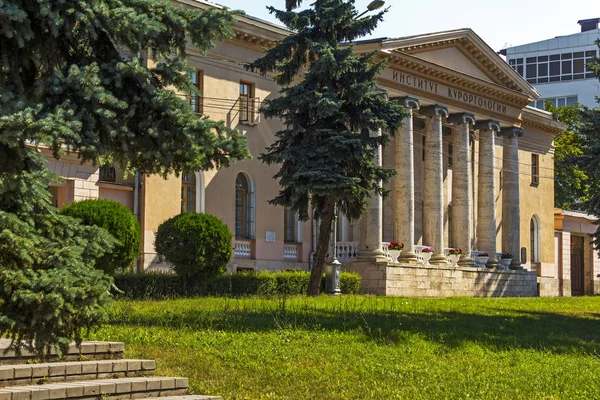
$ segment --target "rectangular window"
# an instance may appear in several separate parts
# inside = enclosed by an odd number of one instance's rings
[[[569,96],[571,97],[567,97],[566,102],[567,106],[569,106],[573,105],[578,101],[578,97],[576,96]]]
[[[557,107],[564,107],[566,104],[566,99],[564,98],[558,98],[557,101]]]
[[[550,76],[556,76],[560,75],[560,62],[556,61],[552,62],[550,62]]]
[[[246,82],[240,82],[239,100],[240,108],[240,122],[250,123],[254,122],[254,117],[256,110],[254,110],[254,101],[253,97],[254,93],[254,84]]]
[[[451,170],[453,163],[453,145],[454,144],[450,143],[448,145],[448,168],[450,168]]]
[[[550,61],[553,61],[560,60],[560,55],[558,54],[554,54],[556,55],[550,55]]]
[[[537,154],[532,154],[531,157],[531,182],[532,186],[538,186],[539,184],[539,155]]]
[[[99,175],[99,180],[105,182],[115,182],[116,180],[116,171],[114,167],[109,165],[107,166],[103,166],[100,168]]]
[[[286,207],[284,210],[284,242],[297,242],[297,217],[296,213]]]
[[[190,92],[189,101],[193,111],[199,114],[203,114],[203,101],[200,93]],[[203,89],[203,70],[195,70],[197,71],[189,72],[190,78],[195,88],[201,93]]]
[[[528,64],[526,67],[526,78],[535,78],[536,76],[536,67],[538,67],[534,64]]]
[[[572,61],[570,60],[566,61],[562,61],[562,74],[571,74],[572,72]]]
[[[573,61],[573,73],[575,73],[579,74],[584,72],[584,67],[585,67],[583,59],[576,59],[574,60]]]
[[[542,63],[538,64],[538,76],[543,77],[548,76],[548,63]]]

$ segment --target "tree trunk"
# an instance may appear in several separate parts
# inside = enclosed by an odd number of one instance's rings
[[[312,296],[318,296],[319,294],[323,271],[329,246],[330,237],[332,229],[332,223],[334,218],[335,204],[333,197],[328,197],[325,201],[323,212],[321,216],[321,220],[320,225],[314,265],[311,273],[307,295]]]

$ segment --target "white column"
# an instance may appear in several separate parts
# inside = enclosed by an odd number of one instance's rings
[[[503,137],[503,164],[502,197],[502,242],[503,250],[512,254],[512,258],[511,269],[518,269],[522,268],[520,264],[520,238],[519,173],[518,144],[518,137],[523,137],[523,131],[521,128],[513,127],[511,128],[502,128],[501,133]]]
[[[497,250],[496,239],[496,199],[497,189],[495,183],[494,162],[495,164],[495,136],[500,130],[500,125],[498,121],[489,120],[477,123],[475,128],[479,130],[479,158],[478,171],[477,238],[476,246],[477,250],[486,252],[489,256],[487,266],[491,268],[498,267],[499,265],[496,254]]]
[[[385,258],[382,246],[382,226],[383,218],[382,207],[383,203],[381,195],[375,192],[373,192],[367,209],[360,222],[360,239],[359,258],[379,259],[384,260]],[[377,166],[382,166],[381,146],[378,146],[374,160]],[[371,133],[374,135],[381,136],[381,130]]]
[[[424,230],[424,243],[432,246],[433,255],[429,262],[433,265],[442,265],[447,264],[447,260],[443,252],[444,246],[443,240],[444,236],[444,225],[442,151],[442,117],[448,117],[448,113],[447,108],[437,105],[422,107],[419,114],[427,116],[425,123],[426,138],[425,145],[424,184],[424,216],[423,220]]]
[[[402,126],[396,136],[395,147],[395,164],[396,174],[394,178],[394,240],[405,244],[398,261],[401,263],[419,263],[415,253],[415,221],[414,217],[415,213],[415,190],[414,147],[413,124],[413,109],[419,109],[419,103],[417,99],[407,97],[402,100],[408,115],[402,122]]]
[[[471,256],[473,231],[472,230],[471,217],[473,210],[473,205],[471,195],[471,188],[472,184],[470,148],[469,144],[470,140],[470,124],[475,125],[475,119],[473,114],[468,113],[452,114],[447,121],[455,124],[455,129],[453,145],[452,180],[452,226],[450,227],[455,244],[453,245],[462,249],[463,253],[460,258],[458,264],[462,266],[473,267],[475,264]]]

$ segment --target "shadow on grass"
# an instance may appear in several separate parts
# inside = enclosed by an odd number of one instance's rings
[[[417,313],[406,310],[346,310],[342,308],[326,309],[293,306],[287,308],[284,303],[279,309],[260,310],[245,308],[210,310],[163,310],[153,313],[137,313],[132,308],[113,316],[113,324],[145,327],[154,326],[170,329],[215,330],[234,332],[264,332],[291,329],[353,332],[365,338],[384,344],[402,343],[413,335],[449,348],[457,348],[473,342],[498,350],[528,349],[543,350],[558,354],[571,353],[600,354],[600,323],[599,319],[571,315],[523,310],[513,311],[487,309],[485,314],[451,311],[438,311],[430,313]]]

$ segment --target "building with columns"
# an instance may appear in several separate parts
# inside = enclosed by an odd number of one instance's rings
[[[376,52],[389,63],[377,80],[381,89],[411,112],[388,147],[381,149],[379,162],[398,171],[388,184],[391,194],[384,199],[375,195],[362,221],[348,221],[342,214],[337,221],[336,254],[346,268],[363,273],[364,291],[382,294],[439,296],[452,295],[536,295],[539,278],[558,283],[554,250],[553,138],[566,128],[547,112],[527,106],[540,97],[536,90],[508,65],[469,28],[394,39],[377,39],[356,43],[356,52]],[[200,114],[219,119],[246,135],[253,158],[217,171],[195,171],[166,179],[156,176],[123,177],[117,168],[86,172],[81,183],[76,167],[56,171],[68,180],[52,192],[61,193],[59,205],[83,197],[118,197],[137,214],[142,225],[143,243],[139,269],[146,270],[160,267],[153,244],[154,233],[162,221],[184,211],[207,212],[222,219],[234,234],[234,257],[229,270],[286,269],[309,269],[316,245],[317,221],[299,222],[293,212],[267,204],[277,193],[276,167],[263,164],[256,157],[270,145],[282,122],[261,118],[259,104],[278,95],[278,88],[272,80],[245,70],[244,64],[261,56],[264,48],[289,34],[284,28],[245,15],[237,17],[234,38],[220,42],[205,55],[190,46],[188,65],[196,69],[194,76],[203,98],[189,97],[190,105]],[[433,277],[426,283],[399,284],[396,272],[403,268],[409,275],[424,274]],[[397,263],[391,263],[387,246],[393,240],[406,244]],[[494,269],[499,263],[497,253],[512,253],[511,272]],[[489,269],[477,267],[474,258],[480,251],[489,254]],[[448,248],[462,248],[463,254],[455,267],[449,262]],[[209,3],[193,0],[177,0],[185,7],[209,7]],[[434,252],[427,264],[423,250],[429,246]],[[385,270],[382,278],[370,269]]]

